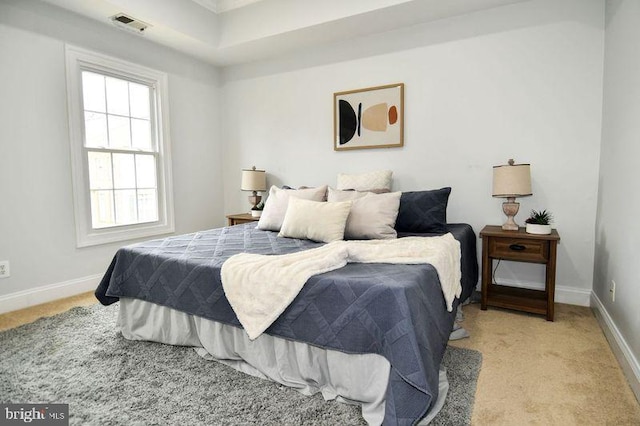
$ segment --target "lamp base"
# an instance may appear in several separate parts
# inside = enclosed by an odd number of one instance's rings
[[[508,198],[508,201],[502,204],[504,214],[507,216],[507,221],[502,225],[502,229],[510,231],[519,231],[519,225],[515,222],[514,217],[518,213],[519,209],[519,203],[515,202],[515,198]]]
[[[260,202],[262,198],[261,196],[257,194],[257,191],[253,191],[252,195],[248,196],[248,199],[250,203],[252,206],[252,210],[256,208],[256,207]]]

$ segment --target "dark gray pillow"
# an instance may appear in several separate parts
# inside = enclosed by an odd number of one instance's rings
[[[450,187],[435,190],[403,192],[400,199],[399,211],[395,227],[398,232],[416,232],[447,233],[446,222],[447,224],[446,213],[448,199],[451,191]]]

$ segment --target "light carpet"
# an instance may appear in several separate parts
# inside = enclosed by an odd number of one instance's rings
[[[115,329],[117,305],[80,307],[58,315],[0,333],[0,402],[69,403],[70,424],[191,424],[225,425],[248,424],[275,425],[348,425],[365,424],[358,407],[325,400],[319,394],[309,397],[277,384],[241,373],[219,363],[204,360],[190,348],[170,346],[156,343],[126,341]],[[450,388],[444,407],[431,424],[438,425],[453,424],[462,425],[470,423],[476,384],[483,356],[475,350],[449,347],[444,357]]]

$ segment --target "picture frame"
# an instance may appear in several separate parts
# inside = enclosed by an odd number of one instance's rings
[[[404,83],[392,84],[334,93],[333,101],[334,117],[333,147],[335,151],[362,149],[403,147],[404,143],[403,137],[404,117]]]

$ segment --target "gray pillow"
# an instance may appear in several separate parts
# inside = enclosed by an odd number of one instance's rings
[[[447,224],[446,211],[449,197],[451,190],[450,186],[436,190],[405,192],[401,194],[398,216],[396,222],[395,228],[398,232],[439,233],[447,233],[446,222]]]
[[[351,211],[347,220],[344,239],[389,239],[397,237],[397,233],[394,227],[398,212],[401,194],[401,192],[375,194],[371,192],[365,192],[350,190],[336,190],[330,187],[328,189],[328,203],[352,200]]]
[[[380,194],[366,193],[365,196],[352,200],[351,211],[347,220],[345,232],[345,239],[392,239],[397,237],[397,233],[394,227],[398,213],[401,193],[398,192]]]

